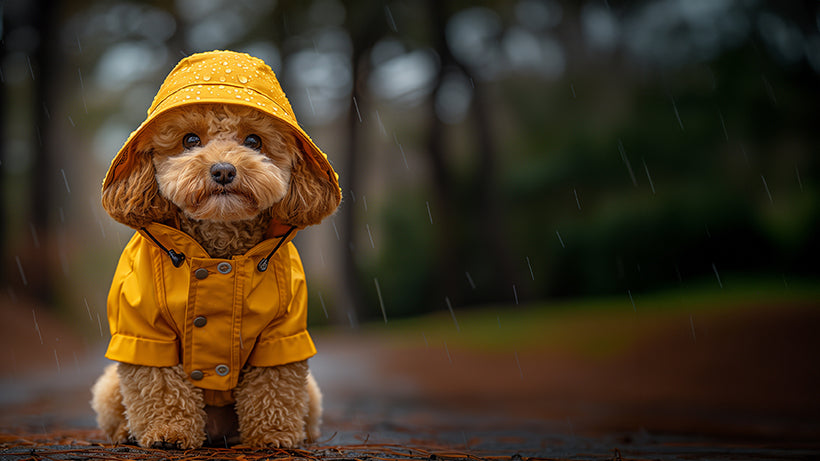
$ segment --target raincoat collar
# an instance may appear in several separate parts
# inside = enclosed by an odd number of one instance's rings
[[[185,259],[191,258],[210,259],[220,259],[211,257],[203,247],[192,237],[186,233],[173,227],[158,223],[150,223],[137,232],[170,257],[175,267],[181,266]],[[283,235],[267,238],[247,251],[242,257],[269,259],[276,250],[293,239],[298,231],[292,227]],[[172,254],[180,255],[178,260]]]

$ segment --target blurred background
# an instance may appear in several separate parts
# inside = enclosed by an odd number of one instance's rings
[[[0,189],[0,300],[6,320],[3,343],[11,370],[23,361],[18,338],[38,336],[47,357],[65,366],[84,351],[108,340],[104,301],[118,256],[133,231],[112,221],[100,207],[100,185],[111,158],[141,121],[164,77],[181,58],[195,52],[227,48],[263,58],[276,72],[302,126],[328,155],[342,182],[344,201],[338,213],[296,238],[308,272],[312,325],[340,331],[432,312],[460,331],[459,316],[491,306],[506,311],[537,305],[539,312],[580,299],[610,299],[630,314],[639,313],[651,293],[673,293],[676,300],[704,292],[734,293],[758,300],[762,292],[813,299],[818,291],[820,96],[820,5],[817,1],[701,0],[338,1],[281,2],[256,0],[95,1],[9,0],[0,3]],[[47,316],[69,332],[43,336],[40,319]],[[699,325],[686,313],[682,331],[694,339]],[[68,336],[77,336],[77,346],[65,346]]]
[[[184,55],[214,49],[241,50],[263,58],[277,72],[302,124],[328,154],[341,178],[345,199],[340,212],[300,238],[300,248],[310,265],[313,312],[335,323],[383,317],[411,315],[455,306],[534,301],[561,297],[635,293],[738,274],[789,280],[816,277],[820,215],[817,190],[820,47],[820,9],[816,2],[709,1],[573,2],[538,0],[484,2],[302,2],[240,1],[54,2],[4,1],[2,13],[2,240],[3,296],[30,299],[71,315],[102,312],[110,274],[131,231],[111,221],[99,205],[99,185],[112,156],[141,121],[165,75]]]

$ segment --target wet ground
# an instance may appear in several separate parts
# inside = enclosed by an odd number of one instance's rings
[[[565,313],[536,317],[538,324],[515,327],[526,339],[506,330],[504,312],[497,314],[498,327],[447,315],[419,322],[398,322],[364,327],[316,330],[314,336],[319,353],[310,364],[325,394],[324,438],[318,444],[295,451],[201,450],[187,453],[146,451],[133,447],[112,447],[94,427],[94,416],[88,405],[90,385],[105,365],[104,345],[72,338],[61,324],[30,308],[4,308],[3,344],[6,351],[0,377],[0,459],[157,459],[261,459],[286,456],[309,459],[465,459],[469,458],[636,459],[820,459],[820,361],[816,358],[820,347],[820,303],[792,302],[684,312],[619,312]]]

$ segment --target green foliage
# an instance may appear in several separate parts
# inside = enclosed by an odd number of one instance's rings
[[[525,299],[633,293],[689,284],[694,280],[738,274],[766,274],[776,277],[816,276],[817,269],[809,254],[819,255],[815,236],[820,208],[816,196],[817,160],[808,154],[818,142],[817,133],[806,121],[818,119],[816,104],[817,86],[803,77],[810,70],[781,68],[755,53],[750,45],[726,54],[710,64],[695,64],[668,74],[636,79],[632,69],[623,68],[603,74],[584,73],[545,87],[543,82],[518,79],[492,85],[492,98],[499,107],[492,125],[500,134],[499,176],[505,238],[514,260],[519,293]],[[436,274],[435,245],[428,221],[405,218],[401,207],[392,207],[384,214],[389,227],[387,249],[373,272],[390,273],[390,287],[409,297],[395,301],[399,312],[446,309],[430,275]],[[464,283],[448,297],[470,304],[513,300],[512,287],[498,285],[498,268],[489,264],[475,228],[481,206],[471,192],[477,187],[463,176],[452,185],[459,191],[453,223],[458,236],[457,261],[474,278],[477,290]],[[404,207],[419,209],[424,201],[410,194]],[[750,67],[759,67],[764,74],[749,71]]]
[[[437,283],[431,276],[435,272],[435,231],[427,218],[425,201],[419,194],[408,192],[398,192],[391,196],[391,201],[383,208],[381,225],[387,238],[387,248],[379,253],[376,260],[369,266],[360,271],[360,287],[367,298],[365,316],[378,319],[382,314],[374,279],[378,279],[379,287],[387,316],[391,318],[395,316],[407,316],[427,309],[420,309],[420,302],[431,303],[437,296]]]

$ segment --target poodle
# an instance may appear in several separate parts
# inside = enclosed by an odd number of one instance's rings
[[[108,300],[108,315],[112,336],[106,356],[114,361],[92,387],[92,404],[100,427],[114,443],[136,443],[143,447],[188,449],[210,444],[237,443],[252,447],[290,447],[319,438],[322,411],[321,394],[306,362],[316,351],[306,329],[307,298],[303,268],[291,240],[298,230],[317,223],[334,212],[342,199],[337,178],[324,155],[300,129],[271,69],[255,58],[234,52],[209,52],[184,59],[168,77],[149,111],[149,118],[133,133],[113,162],[103,185],[102,206],[115,220],[138,230],[121,255]],[[218,70],[234,87],[209,81],[207,70]],[[257,99],[233,99],[240,91]],[[241,85],[254,78],[258,86]]]

